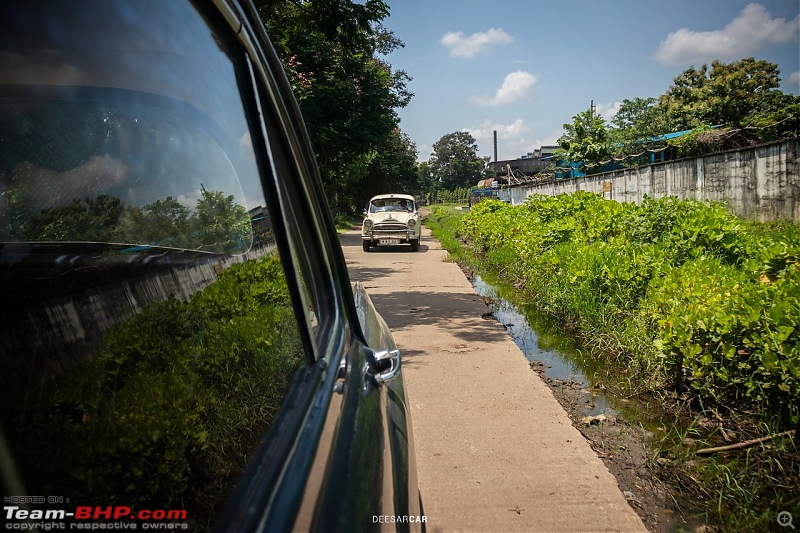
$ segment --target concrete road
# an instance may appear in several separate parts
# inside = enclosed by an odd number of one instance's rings
[[[647,531],[618,488],[616,481],[571,422],[546,385],[529,367],[528,361],[497,321],[481,317],[488,310],[457,265],[445,260],[447,254],[424,228],[424,240],[418,252],[411,252],[409,246],[382,247],[365,254],[357,231],[340,236],[352,280],[362,282],[391,329],[402,354],[417,453],[419,481],[430,532],[528,531],[544,532]]]

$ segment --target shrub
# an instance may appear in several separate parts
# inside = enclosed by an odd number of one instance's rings
[[[784,426],[798,421],[797,406],[786,409],[800,394],[797,381],[800,376],[800,300],[799,269],[800,231],[792,224],[762,226],[746,223],[727,212],[722,204],[665,198],[646,198],[642,205],[620,204],[583,191],[570,195],[529,197],[523,205],[514,206],[488,201],[477,204],[463,220],[462,230],[488,262],[525,289],[539,308],[556,317],[590,342],[613,335],[615,350],[628,351],[629,358],[649,357],[647,381],[663,384],[665,374],[676,391],[689,392],[700,400],[737,409],[749,407],[779,416]],[[641,354],[641,346],[649,344],[648,353]]]

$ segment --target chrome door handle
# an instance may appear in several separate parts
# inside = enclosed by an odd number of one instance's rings
[[[373,353],[377,369],[380,373],[375,376],[375,379],[378,384],[384,383],[395,378],[399,372],[401,365],[401,356],[399,348],[394,350],[385,350]]]
[[[334,381],[334,393],[342,394],[344,390],[344,384],[347,374],[347,363],[346,358],[343,357],[337,369],[336,374]]]

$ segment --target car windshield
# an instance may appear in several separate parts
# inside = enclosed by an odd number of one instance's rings
[[[384,198],[371,201],[369,211],[370,213],[383,212],[389,212],[393,211],[400,212],[409,212],[414,211],[414,202],[411,200],[396,198]]]

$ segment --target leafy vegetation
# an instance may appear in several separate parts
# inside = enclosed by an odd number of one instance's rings
[[[436,209],[428,224],[455,258],[464,257],[455,235],[468,239],[483,262],[524,293],[524,297],[578,337],[591,352],[605,357],[634,389],[658,393],[672,407],[687,406],[700,417],[723,418],[739,433],[739,440],[798,428],[800,415],[800,229],[790,223],[763,225],[743,222],[727,212],[723,205],[671,198],[648,199],[640,206],[603,200],[600,196],[582,192],[571,195],[530,197],[524,205],[512,206],[496,201],[481,202],[462,218],[453,210]],[[698,462],[683,438],[670,443],[669,456],[685,460],[673,470],[682,487],[707,500],[709,516],[738,531],[762,531],[780,510],[800,508],[800,450],[791,435],[734,456]],[[692,436],[713,441],[719,434],[707,429]]]
[[[675,148],[677,157],[693,157],[722,149],[799,136],[800,130],[800,97],[779,91],[780,73],[777,65],[763,60],[746,58],[727,64],[715,60],[711,66],[690,67],[674,78],[673,83],[660,98],[637,98],[624,100],[610,123],[590,110],[576,114],[571,124],[564,124],[564,134],[557,140],[561,149],[557,152],[565,161],[582,162],[587,172],[597,171],[613,158],[625,165],[638,163],[636,156],[648,150],[662,150],[670,147]],[[663,140],[662,135],[693,129],[693,134],[672,141]],[[713,127],[720,127],[719,135],[702,135]]]
[[[596,170],[601,166],[601,162],[610,158],[610,146],[607,129],[603,118],[590,110],[575,115],[572,124],[563,124],[565,132],[559,139],[559,156],[568,161],[583,162],[588,172]]]
[[[460,188],[456,188],[451,190],[445,189],[439,190],[430,195],[429,199],[430,203],[467,205],[469,202],[471,191],[471,187],[464,187]]]
[[[7,427],[21,430],[9,438],[26,479],[57,480],[55,485],[28,487],[33,493],[65,495],[77,501],[156,508],[186,508],[195,526],[205,528],[243,470],[248,456],[273,419],[303,355],[281,266],[276,255],[235,265],[223,272],[217,281],[184,303],[173,298],[146,309],[107,335],[97,354],[60,377],[42,384],[38,394],[29,394],[3,406],[4,416],[13,421]]]
[[[484,159],[478,157],[476,140],[469,132],[459,131],[444,135],[433,144],[433,152],[428,162],[431,173],[434,177],[436,189],[453,189],[474,186],[478,180],[485,178],[484,171],[488,158]]]
[[[458,236],[460,232],[462,212],[458,212],[452,207],[439,206],[432,207],[431,215],[425,221],[426,226],[430,229],[432,234],[448,252],[447,260],[451,262],[464,263],[466,259],[466,252],[463,246],[461,246],[458,240]]]
[[[772,97],[775,93],[782,94],[778,89],[780,82],[780,72],[776,64],[752,58],[745,58],[729,64],[714,60],[710,69],[704,64],[698,68],[690,67],[674,78],[673,84],[660,99],[658,105],[662,107],[667,118],[667,126],[673,131],[691,129],[704,125],[739,125],[758,107],[764,99]]]
[[[416,149],[410,138],[400,130],[397,110],[407,105],[413,95],[406,88],[410,77],[403,70],[394,70],[384,57],[404,44],[380,24],[389,14],[389,6],[381,0],[358,2],[350,0],[314,0],[299,2],[288,0],[257,0],[256,5],[276,48],[299,103],[333,209],[353,215],[374,194],[389,192],[417,193],[415,165]]]
[[[497,202],[481,202],[463,219],[464,232],[493,265],[516,277],[544,308],[587,337],[601,328],[612,331],[641,330],[643,335],[656,340],[645,354],[652,377],[660,383],[669,383],[703,401],[737,409],[762,409],[780,418],[789,427],[798,420],[797,406],[791,405],[800,395],[800,332],[793,326],[800,322],[800,233],[794,230],[782,233],[756,232],[718,205],[671,198],[646,200],[641,206],[605,201],[601,197],[583,192],[568,196],[530,197],[523,206],[510,206]],[[634,354],[625,336],[617,337],[617,352]]]

